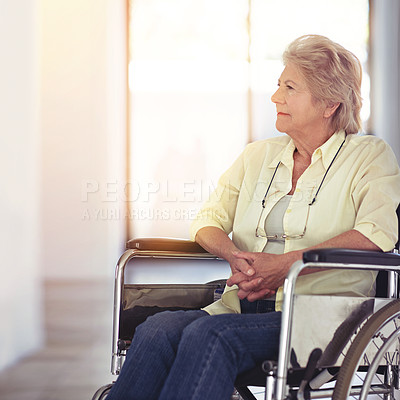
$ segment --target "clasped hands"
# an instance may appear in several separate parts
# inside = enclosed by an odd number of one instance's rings
[[[238,296],[241,300],[246,298],[250,301],[253,301],[267,298],[273,296],[278,288],[282,285],[290,266],[286,265],[285,255],[279,255],[264,253],[260,253],[239,251],[232,253],[232,258],[229,260],[232,272],[232,276],[227,281],[227,286],[232,286],[235,284],[239,287]]]

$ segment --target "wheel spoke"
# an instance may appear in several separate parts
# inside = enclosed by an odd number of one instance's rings
[[[380,398],[386,400],[393,399],[393,383],[396,382],[399,370],[400,325],[399,317],[400,313],[400,300],[394,300],[383,307],[371,316],[361,329],[349,347],[339,373],[333,396],[333,400],[345,400],[349,396],[355,399],[366,398],[371,395],[375,399]],[[369,372],[362,374],[359,370],[360,365],[369,367]],[[383,374],[377,369],[384,365],[388,366],[388,370]],[[361,385],[361,391],[357,391],[355,385]],[[384,374],[390,374],[386,380]],[[350,390],[353,386],[356,390]]]

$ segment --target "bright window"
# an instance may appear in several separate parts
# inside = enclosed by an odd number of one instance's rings
[[[131,111],[130,116],[130,223],[132,236],[160,236],[187,237],[190,224],[198,209],[215,186],[220,175],[240,153],[247,142],[275,136],[275,108],[270,99],[282,70],[281,55],[286,45],[298,36],[309,33],[323,34],[351,49],[366,66],[368,34],[368,0],[279,0],[131,0],[129,34],[130,48],[129,79]],[[364,100],[363,119],[367,120],[369,113],[369,79],[364,71]]]

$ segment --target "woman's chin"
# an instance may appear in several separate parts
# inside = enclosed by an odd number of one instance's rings
[[[281,124],[277,121],[275,125],[275,126],[278,131],[282,133],[286,133],[286,130],[282,124]]]

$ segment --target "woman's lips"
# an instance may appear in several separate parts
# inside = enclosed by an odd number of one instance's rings
[[[289,114],[281,112],[278,112],[277,115],[280,116],[278,115],[284,116],[288,116]]]

